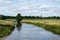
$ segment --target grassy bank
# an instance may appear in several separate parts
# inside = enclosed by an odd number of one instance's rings
[[[60,19],[23,19],[22,22],[25,23],[33,24],[43,28],[47,30],[51,31],[56,34],[59,34],[60,36]]]
[[[15,22],[6,20],[0,20],[0,37],[2,37],[6,36],[11,33],[14,28],[15,24]]]
[[[14,27],[5,26],[1,27],[3,26],[0,26],[0,38],[8,35],[14,30]]]
[[[3,26],[1,27],[6,26],[14,27],[15,23],[16,22],[5,20],[0,20],[0,26]]]

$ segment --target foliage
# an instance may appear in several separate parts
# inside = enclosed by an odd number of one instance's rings
[[[7,18],[3,15],[0,15],[0,19],[4,20],[5,19]]]
[[[16,20],[19,24],[22,19],[22,17],[20,13],[18,13],[16,17]]]
[[[8,16],[0,15],[0,20],[11,19],[15,19],[17,17],[13,16]]]
[[[58,16],[56,16],[46,17],[34,16],[23,16],[24,19],[60,19],[60,17]]]

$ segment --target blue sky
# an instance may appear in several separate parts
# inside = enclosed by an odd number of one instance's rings
[[[60,0],[0,0],[0,14],[3,15],[16,16],[18,14],[16,13],[21,13],[21,15],[26,16],[41,16],[42,13],[42,16],[60,16]]]

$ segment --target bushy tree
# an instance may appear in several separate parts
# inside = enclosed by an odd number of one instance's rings
[[[20,13],[18,13],[16,17],[17,24],[18,22],[19,24],[22,19],[22,17]]]

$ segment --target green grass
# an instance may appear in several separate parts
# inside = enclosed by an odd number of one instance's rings
[[[15,26],[15,22],[6,20],[0,20],[0,26],[9,26],[14,27]]]
[[[27,23],[36,25],[45,29],[51,31],[56,34],[59,34],[60,36],[60,19],[24,19],[23,18],[22,23]]]
[[[14,21],[4,20],[0,20],[0,37],[3,37],[9,35],[12,31],[14,29],[15,23]]]
[[[16,22],[16,20],[14,19],[6,19],[7,21]]]
[[[8,35],[13,31],[14,27],[4,26],[0,26],[0,38]]]

